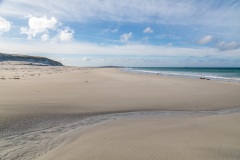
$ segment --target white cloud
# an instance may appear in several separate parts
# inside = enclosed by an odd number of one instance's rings
[[[45,41],[49,40],[49,35],[47,34],[43,34],[41,37],[42,42],[43,41]]]
[[[127,33],[123,34],[120,36],[120,40],[121,42],[125,42],[129,41],[129,40],[132,36],[132,32]]]
[[[148,27],[144,29],[143,32],[144,33],[153,33],[154,31],[149,27]]]
[[[173,45],[173,43],[169,42],[171,43],[166,44],[167,47],[172,47]]]
[[[7,32],[10,31],[11,27],[11,23],[5,19],[1,17],[0,18],[0,36],[3,32]]]
[[[109,32],[113,33],[117,33],[119,30],[120,29],[112,26],[110,26],[107,28],[102,30],[100,34],[109,33]]]
[[[209,35],[206,36],[201,38],[198,42],[198,44],[206,44],[210,43],[213,39],[213,37]]]
[[[67,27],[64,29],[59,31],[59,33],[57,37],[60,41],[64,42],[73,40],[74,30],[71,29]]]
[[[26,34],[28,35],[28,39],[32,39],[34,37],[38,34],[45,33],[49,31],[50,30],[55,30],[59,24],[57,19],[54,17],[49,18],[49,19],[45,16],[41,17],[30,17],[28,23],[28,27],[21,27],[21,32],[22,34]]]
[[[118,32],[119,29],[117,28],[113,29],[110,31],[114,33]]]
[[[90,61],[90,57],[86,57],[86,55],[83,59],[83,61]]]
[[[50,39],[49,33],[51,32],[53,34],[58,34],[51,40],[54,41],[60,41],[65,42],[73,40],[74,31],[69,28],[70,27],[65,27],[61,29],[62,25],[57,19],[58,18],[53,17],[49,18],[45,16],[39,17],[35,17],[29,16],[28,25],[28,27],[21,27],[21,29],[20,29],[22,34],[26,34],[28,35],[28,39],[32,39],[38,35],[41,35],[41,39],[42,41],[46,41]]]
[[[231,42],[219,42],[217,45],[218,49],[221,50],[232,50],[240,48],[240,43],[238,42],[233,41]]]
[[[146,42],[150,41],[149,40],[149,37],[145,37],[141,39],[141,41]]]

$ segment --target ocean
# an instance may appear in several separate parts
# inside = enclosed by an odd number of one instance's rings
[[[229,81],[236,82],[240,82],[240,68],[203,68],[175,67],[134,67],[130,68],[125,68],[122,70],[129,72],[141,73],[146,74],[156,74],[164,76],[170,76],[188,78],[193,78],[195,79],[204,78],[212,80]]]

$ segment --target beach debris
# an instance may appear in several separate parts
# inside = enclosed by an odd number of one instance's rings
[[[211,80],[209,78],[201,77],[200,78],[200,79],[205,80]]]
[[[8,78],[10,79],[14,79],[19,80],[21,78],[17,77],[12,77],[14,78]]]

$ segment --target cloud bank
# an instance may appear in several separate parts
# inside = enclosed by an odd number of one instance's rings
[[[72,0],[70,4],[67,0],[58,0],[57,2],[52,0],[42,0],[37,2],[26,0],[9,0],[4,2],[0,11],[0,15],[13,16],[24,16],[30,13],[36,16],[40,16],[44,15],[49,16],[53,16],[69,21],[82,21],[80,22],[95,20],[100,20],[130,22],[150,22],[167,24],[179,24],[183,25],[190,24],[201,24],[213,26],[231,26],[236,27],[240,25],[239,2],[234,0],[224,1],[205,0],[203,1],[193,0],[184,0],[180,1],[176,0],[150,0],[146,1],[138,0],[131,1],[127,0],[120,0],[116,1],[110,0],[90,0],[86,1]]]
[[[54,43],[46,43],[35,40],[27,42],[28,43],[23,42],[0,40],[1,45],[0,48],[1,52],[9,53],[24,54],[32,54],[37,53],[50,54],[48,53],[55,54],[89,54],[102,55],[100,54],[107,55],[145,55],[174,56],[204,56],[209,55],[213,56],[224,55],[239,56],[240,49],[230,50],[219,51],[218,49],[212,48],[195,48],[179,47],[157,46],[137,44],[113,45],[99,45],[91,43],[76,42],[66,43],[62,43],[58,42]],[[15,46],[14,48],[11,46]]]
[[[226,50],[232,50],[239,49],[240,47],[240,42],[237,42],[233,41],[231,42],[219,42],[217,45],[217,47],[220,48],[218,49],[223,51]]]

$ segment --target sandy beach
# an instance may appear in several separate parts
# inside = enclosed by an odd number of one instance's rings
[[[225,114],[190,115],[160,116],[150,116],[116,120],[107,120],[101,119],[99,124],[92,122],[81,131],[76,124],[71,128],[65,127],[87,117],[117,113],[149,111],[189,111],[193,112],[204,111],[213,111],[240,108],[240,83],[234,82],[209,81],[197,79],[189,79],[151,75],[136,74],[123,72],[118,69],[102,68],[53,67],[47,66],[9,65],[0,65],[0,135],[1,139],[0,146],[0,159],[120,159],[240,159],[240,128],[238,124],[240,118],[240,114],[232,112]],[[49,144],[48,139],[62,131],[57,140]],[[29,135],[28,139],[18,138]],[[35,151],[34,147],[42,143]],[[26,143],[30,139],[33,143]],[[34,149],[32,153],[28,148]],[[48,137],[44,136],[49,131]],[[16,147],[8,147],[9,144]],[[46,149],[41,151],[41,147]]]
[[[41,157],[40,160],[56,160],[75,159],[94,160],[101,159],[106,160],[110,159],[117,160],[129,159],[136,160],[156,159],[201,160],[207,159],[216,160],[237,160],[240,156],[240,128],[238,123],[240,119],[240,113],[229,115],[194,117],[182,116],[166,117],[142,118],[131,120],[112,122],[93,127],[73,138],[71,141]]]
[[[38,1],[20,0],[0,0],[0,160],[240,160],[240,4],[240,0],[212,0],[208,1],[188,0],[78,0],[69,1],[65,0],[42,0]]]

